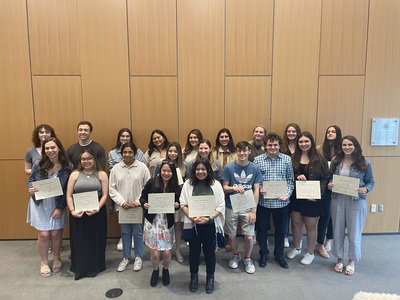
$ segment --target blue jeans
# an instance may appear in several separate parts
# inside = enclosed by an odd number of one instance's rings
[[[123,251],[123,256],[124,258],[128,258],[131,254],[132,236],[134,237],[134,247],[135,257],[141,257],[143,253],[144,249],[143,240],[143,235],[142,224],[121,224],[122,237]]]

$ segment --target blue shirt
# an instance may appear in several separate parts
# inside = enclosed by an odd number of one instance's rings
[[[277,199],[265,199],[261,196],[258,204],[266,208],[280,208],[284,207],[288,205],[290,201],[290,197],[293,191],[294,185],[294,174],[292,166],[291,158],[287,155],[283,154],[279,152],[275,158],[271,158],[265,153],[254,158],[254,163],[260,166],[263,181],[287,181],[287,196],[285,202]]]

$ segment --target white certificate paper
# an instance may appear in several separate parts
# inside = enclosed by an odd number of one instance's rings
[[[296,198],[299,199],[321,199],[320,181],[310,180],[308,181],[296,181]]]
[[[174,213],[175,211],[174,204],[175,198],[175,194],[173,193],[151,193],[153,194],[148,194],[148,202],[149,206],[148,211],[149,214],[166,213]]]
[[[143,216],[143,212],[142,208],[139,206],[138,207],[132,208],[126,210],[121,207],[119,209],[118,218],[119,224],[142,224]]]
[[[215,199],[214,195],[210,195],[206,196],[195,196],[189,197],[188,202],[189,217],[208,216],[212,216],[216,213],[214,213],[215,209]]]
[[[79,193],[73,194],[74,206],[75,211],[79,212],[80,211],[84,211],[99,210],[98,193],[97,191],[93,191],[89,192]]]
[[[275,199],[279,197],[285,198],[286,200],[287,196],[287,182],[285,181],[263,181],[263,189],[266,190],[266,194],[264,195],[264,199]]]
[[[247,210],[256,206],[253,190],[246,190],[244,194],[238,193],[230,195],[231,205],[232,203],[232,208],[234,213]]]
[[[178,180],[178,185],[183,185],[184,182],[183,181],[182,175],[180,170],[181,169],[177,168],[176,169]]]
[[[358,196],[359,180],[359,178],[349,177],[347,176],[333,175],[333,186],[332,190],[333,192],[356,197]]]
[[[63,191],[58,177],[37,181],[32,182],[32,186],[38,190],[35,194],[35,199],[37,200],[41,200],[47,198],[55,197],[56,196],[63,195]]]

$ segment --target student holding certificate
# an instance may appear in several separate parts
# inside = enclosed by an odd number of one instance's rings
[[[332,253],[337,258],[337,262],[334,268],[336,272],[341,273],[343,270],[344,248],[344,241],[346,234],[346,228],[349,243],[348,260],[345,270],[345,275],[353,275],[355,271],[355,262],[359,261],[361,257],[361,242],[362,232],[367,212],[366,194],[373,189],[375,183],[372,171],[372,167],[370,161],[364,158],[361,147],[357,139],[353,136],[346,136],[342,138],[340,150],[332,161],[331,168],[333,174],[351,177],[359,179],[358,196],[350,196],[332,192],[331,209],[331,214],[335,238],[333,242]],[[331,191],[334,185],[331,181],[327,186]]]
[[[214,178],[214,174],[209,159],[202,158],[195,161],[190,175],[190,179],[185,182],[181,192],[180,203],[185,216],[184,233],[187,232],[186,237],[189,241],[189,251],[190,279],[189,290],[194,293],[198,290],[198,273],[201,248],[205,257],[207,278],[206,283],[206,293],[211,294],[214,290],[214,276],[216,263],[215,248],[215,240],[217,232],[223,234],[225,211],[224,193],[221,184]],[[209,205],[202,206],[193,204],[194,208],[189,203],[195,203],[198,198],[207,199],[201,203],[207,203],[207,200],[211,200],[211,210]],[[210,214],[200,213],[204,210],[210,211]],[[198,210],[192,212],[195,208]]]
[[[116,203],[119,214],[119,222],[121,226],[123,250],[123,257],[117,268],[117,272],[123,272],[126,268],[130,261],[132,240],[133,236],[135,246],[134,250],[135,256],[133,270],[137,272],[142,269],[142,257],[144,249],[143,242],[143,234],[140,201],[140,196],[143,188],[150,178],[150,174],[148,169],[145,164],[135,159],[137,148],[131,141],[121,146],[121,151],[123,160],[114,166],[110,174],[109,187],[111,199]],[[134,214],[139,212],[139,220],[136,220]]]
[[[62,144],[56,137],[49,137],[43,141],[40,161],[36,161],[33,165],[28,183],[30,196],[28,207],[27,222],[38,230],[38,240],[37,242],[39,254],[41,259],[40,274],[44,277],[49,277],[54,272],[60,272],[62,267],[60,255],[63,228],[67,225],[65,211],[66,202],[65,193],[61,195],[41,200],[35,200],[35,192],[39,191],[31,185],[33,182],[58,177],[59,181],[64,191],[73,166],[67,158]],[[50,238],[52,243],[54,259],[52,268],[50,270],[48,259],[48,253]]]
[[[321,199],[297,199],[295,190],[292,195],[290,204],[293,236],[294,240],[294,248],[286,254],[290,260],[301,254],[300,242],[302,234],[302,228],[304,223],[306,229],[307,243],[307,251],[300,262],[304,265],[310,265],[314,259],[314,250],[317,234],[317,225],[319,217],[322,212],[322,203]],[[323,195],[330,177],[328,165],[326,160],[321,154],[317,152],[314,139],[310,132],[301,132],[298,137],[294,155],[292,157],[292,162],[295,180],[300,181],[309,181],[307,180],[319,181],[320,194]]]
[[[151,261],[153,269],[150,281],[150,286],[154,287],[158,284],[159,276],[159,264],[160,250],[162,253],[163,266],[162,277],[163,285],[166,286],[170,284],[169,269],[171,258],[171,251],[174,241],[174,213],[162,213],[152,214],[147,210],[150,208],[149,199],[149,195],[154,194],[162,194],[167,193],[174,197],[174,206],[175,210],[180,209],[179,198],[181,189],[178,184],[177,170],[174,163],[164,159],[161,164],[160,174],[155,178],[148,181],[143,190],[140,200],[144,213],[144,242],[151,250]]]
[[[108,193],[108,179],[107,175],[101,168],[94,151],[88,148],[81,153],[80,156],[77,170],[72,173],[68,181],[67,196],[67,203],[71,213],[70,218],[70,232],[71,264],[70,271],[75,273],[75,280],[86,277],[94,277],[99,273],[106,269],[105,261],[105,257],[107,230],[107,214],[105,205]],[[96,191],[94,201],[98,201],[98,208],[86,211],[75,209],[77,198],[74,198],[74,194],[78,194]]]
[[[179,185],[183,185],[186,175],[187,163],[183,160],[183,156],[181,147],[178,142],[171,142],[167,148],[167,160],[168,160],[174,163],[177,171]],[[184,263],[184,257],[181,255],[180,250],[182,231],[183,229],[184,215],[181,209],[180,209],[175,212],[175,218],[174,216],[175,221],[174,225],[175,237],[175,249],[176,247],[175,256],[176,260],[180,263]],[[160,161],[156,168],[156,174],[159,175],[161,167],[162,161]],[[180,183],[179,177],[182,181]]]

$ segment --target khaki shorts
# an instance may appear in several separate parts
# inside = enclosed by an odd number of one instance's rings
[[[237,233],[242,234],[240,235],[254,236],[254,228],[255,228],[254,224],[249,224],[248,217],[251,210],[252,209],[249,209],[245,211],[234,213],[232,209],[228,208],[226,208],[225,215],[225,224],[224,228],[225,234],[229,235],[230,236],[236,236]]]

